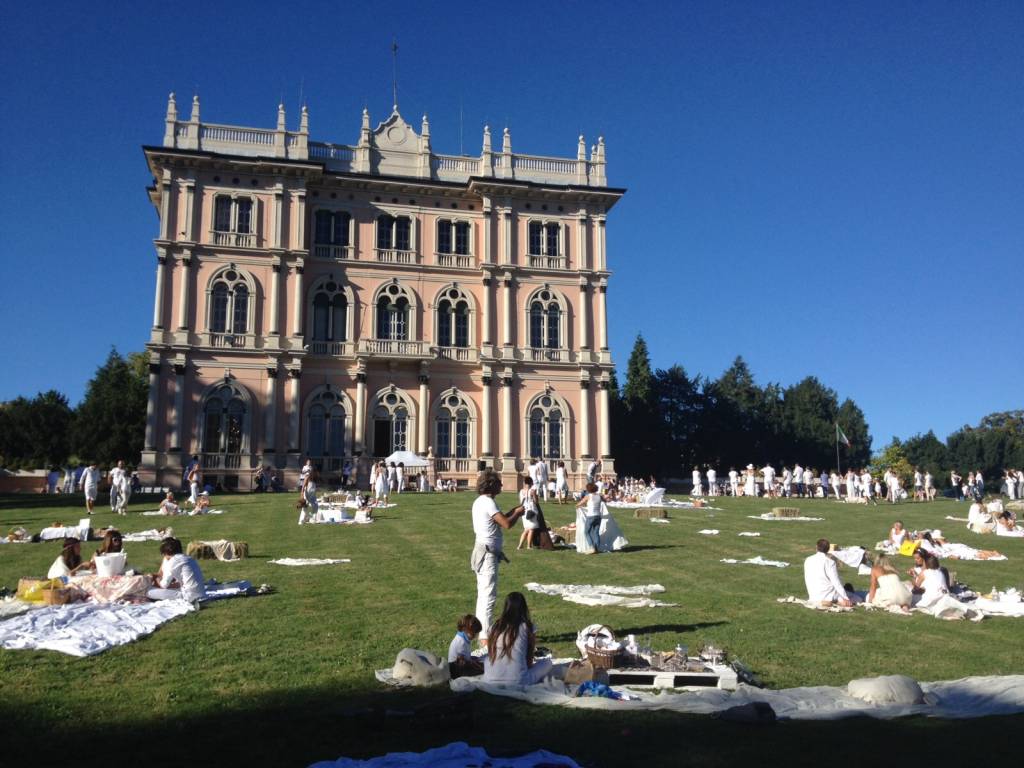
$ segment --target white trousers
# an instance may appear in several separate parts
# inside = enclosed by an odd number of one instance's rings
[[[199,486],[197,482],[192,482],[190,485],[190,497],[188,501],[192,504],[196,504],[198,497],[198,492]]]
[[[738,480],[730,480],[730,485],[731,495],[734,497],[738,496]]]
[[[497,598],[499,563],[498,555],[487,551],[484,545],[475,543],[471,556],[471,569],[476,573],[477,587],[476,616],[480,621],[483,628],[480,636],[487,637]]]

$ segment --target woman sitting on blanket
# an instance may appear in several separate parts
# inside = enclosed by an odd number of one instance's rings
[[[900,580],[897,570],[888,556],[880,554],[876,559],[871,571],[870,587],[867,599],[867,604],[883,607],[898,607],[904,611],[908,610],[912,599],[911,592]]]
[[[486,658],[483,678],[485,682],[516,685],[530,685],[539,682],[553,670],[550,659],[534,660],[535,632],[524,595],[518,592],[510,592],[506,598],[501,616],[491,627],[488,637],[488,654]]]
[[[74,537],[68,537],[63,540],[63,546],[61,552],[49,569],[47,577],[51,579],[71,576],[86,565],[82,563],[81,554],[81,544],[79,539]]]
[[[1024,535],[1024,531],[1016,525],[1016,520],[1012,512],[1008,510],[998,516],[997,523],[999,527],[997,532],[1003,535]]]
[[[199,495],[192,513],[193,515],[208,514],[210,510],[210,497],[208,491],[202,491]]]
[[[168,491],[165,498],[160,505],[159,510],[162,514],[174,516],[180,514],[181,510],[175,499],[173,491]]]
[[[104,534],[102,541],[100,545],[89,562],[83,566],[91,570],[95,570],[96,566],[96,557],[109,554],[113,554],[122,552],[123,546],[123,541],[122,534],[116,528],[108,528]]]
[[[924,557],[925,567],[922,574],[919,591],[915,590],[913,601],[914,607],[926,608],[930,607],[939,601],[949,590],[947,578],[943,573],[937,557],[929,554]]]
[[[889,532],[889,541],[897,550],[901,546],[908,536],[908,533],[905,529],[902,521],[897,520],[894,523]]]

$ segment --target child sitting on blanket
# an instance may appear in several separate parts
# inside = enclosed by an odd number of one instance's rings
[[[210,507],[210,497],[208,491],[204,491],[199,494],[193,510],[191,514],[196,515],[206,514],[209,513]]]
[[[184,599],[191,602],[195,602],[205,597],[206,591],[202,573],[197,562],[183,553],[181,542],[177,538],[169,537],[161,541],[160,552],[164,556],[160,571],[152,576],[153,581],[157,586],[148,590],[147,596],[152,600]]]
[[[466,614],[458,620],[456,634],[449,646],[448,659],[451,679],[467,676],[477,676],[483,674],[483,663],[471,655],[471,642],[477,638],[482,630],[482,625],[478,618],[471,614]]]

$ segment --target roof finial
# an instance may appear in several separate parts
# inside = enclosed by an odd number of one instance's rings
[[[191,122],[199,122],[200,116],[200,100],[197,92],[193,97],[192,103],[191,116]]]
[[[398,113],[397,83],[397,59],[398,47],[396,38],[393,37],[392,47],[393,61],[393,112]]]

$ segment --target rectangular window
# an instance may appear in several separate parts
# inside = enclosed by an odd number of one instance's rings
[[[469,451],[469,423],[466,421],[456,421],[455,448],[455,458],[468,458],[470,454]]]
[[[438,238],[437,247],[437,252],[447,254],[452,252],[451,226],[449,221],[439,221],[437,231]]]
[[[242,234],[248,234],[252,232],[252,212],[253,202],[249,199],[239,199],[237,202],[237,219],[236,232]]]
[[[411,222],[409,218],[405,217],[401,217],[395,220],[395,249],[407,251],[411,249]]]
[[[203,451],[207,453],[219,453],[221,449],[220,445],[221,439],[221,425],[222,415],[219,409],[215,412],[207,412],[204,436]]]
[[[345,445],[345,420],[344,416],[337,415],[331,417],[329,421],[329,433],[328,448],[331,456],[338,457],[344,455]]]
[[[393,436],[393,451],[407,450],[407,427],[408,423],[406,418],[396,417],[393,422],[394,429]]]
[[[543,230],[542,225],[538,222],[531,222],[529,226],[529,253],[533,255],[542,255]]]
[[[248,308],[248,290],[243,286],[236,286],[234,291],[233,314],[233,321],[232,332],[236,334],[243,334],[247,332]]]
[[[465,311],[461,311],[455,314],[455,333],[454,346],[464,348],[469,346],[469,340],[468,313]]]
[[[561,453],[560,449],[561,443],[561,421],[552,418],[549,424],[549,440],[547,457],[556,459],[561,457]]]
[[[378,217],[377,224],[377,248],[385,250],[393,248],[392,232],[394,221],[390,216],[383,215]]]
[[[455,254],[469,255],[469,237],[470,227],[468,223],[464,222],[458,222],[455,226]]]
[[[448,458],[450,455],[450,443],[451,445],[450,430],[451,422],[446,418],[444,419],[439,419],[437,423],[437,457],[442,458]]]
[[[550,256],[558,256],[559,234],[559,224],[548,224],[546,227],[546,250],[545,255]]]
[[[232,202],[230,198],[226,197],[217,197],[215,201],[214,230],[221,232],[227,232],[231,231],[231,214]]]
[[[345,341],[347,337],[347,302],[343,300],[340,296],[336,296],[333,301],[332,310],[332,333],[331,338],[335,341]]]
[[[333,221],[332,244],[339,246],[349,246],[349,228],[350,216],[346,213],[340,212],[333,215]]]
[[[308,454],[312,457],[318,458],[323,455],[324,439],[324,413],[322,411],[310,415],[308,422],[309,433],[308,438]]]
[[[316,212],[315,219],[315,243],[320,244],[329,244],[331,239],[331,231],[332,217],[330,212],[321,210]]]

